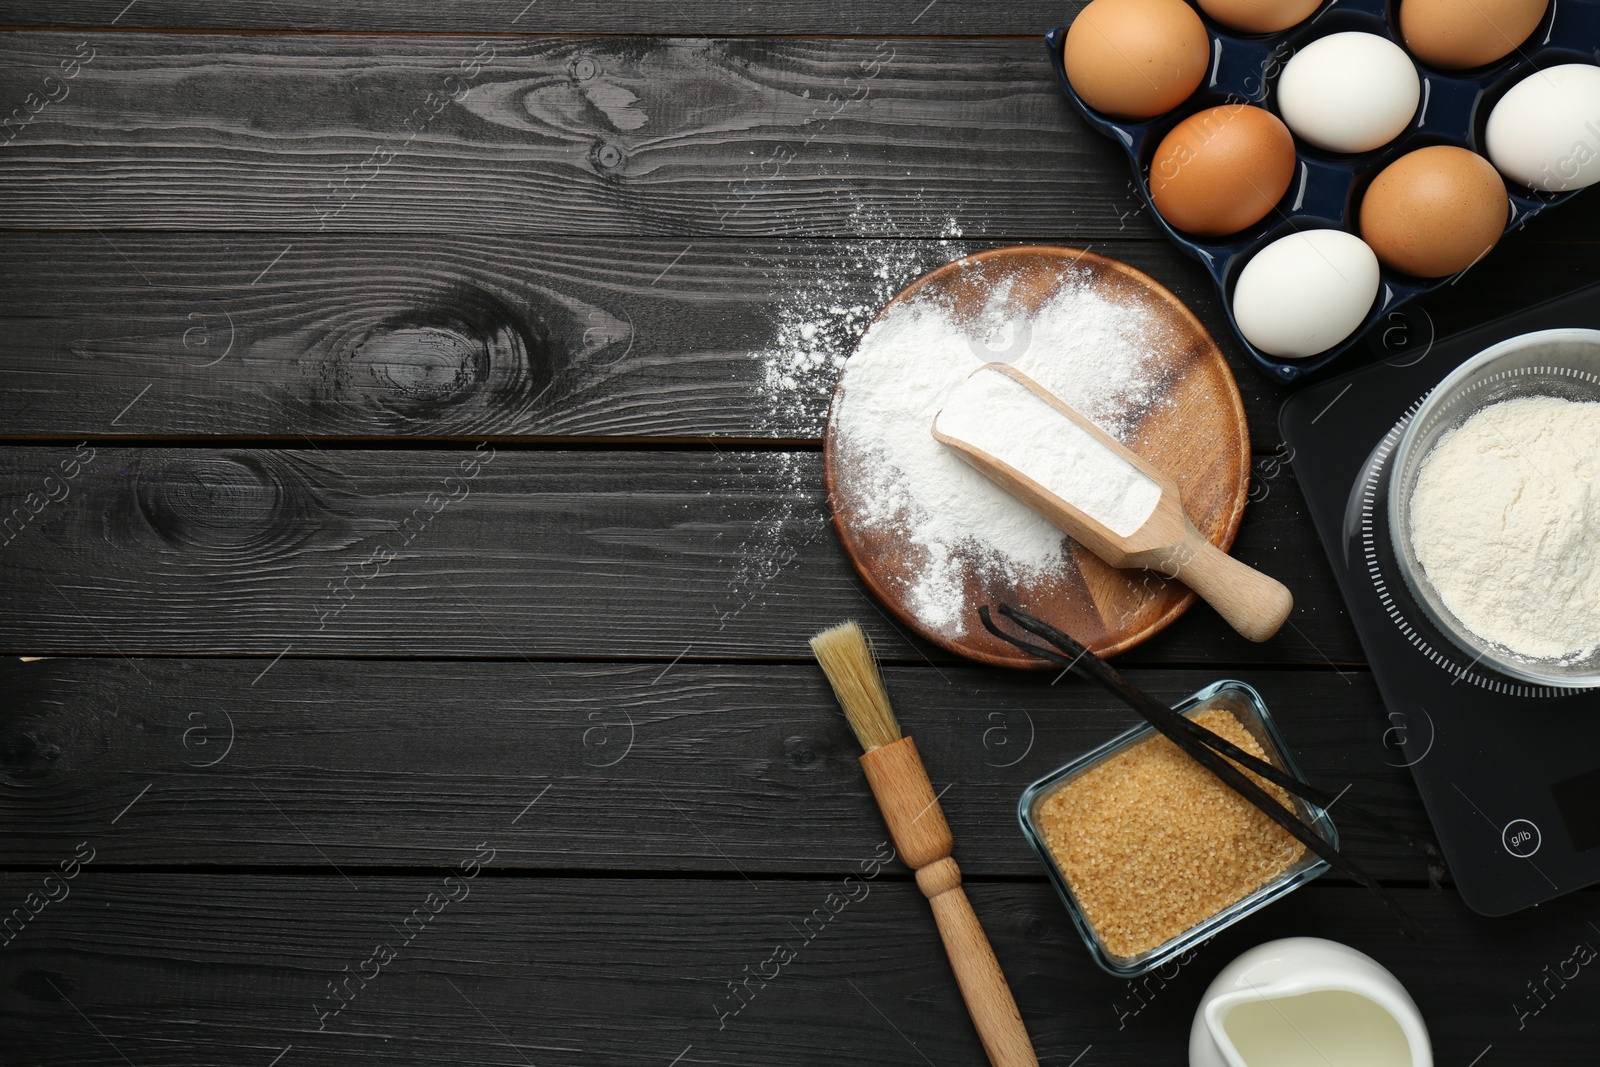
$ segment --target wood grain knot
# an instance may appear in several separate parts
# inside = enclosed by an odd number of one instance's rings
[[[318,523],[313,499],[283,453],[240,452],[220,455],[193,455],[185,453],[158,453],[140,461],[135,474],[137,506],[148,526],[169,543],[230,554],[244,553],[256,558],[288,553],[303,543]]]
[[[791,769],[802,772],[813,772],[832,762],[826,746],[820,746],[808,738],[795,736],[784,739],[784,760]]]
[[[34,1001],[48,1003],[61,1003],[78,991],[77,983],[64,974],[31,968],[18,973],[13,986],[18,994]]]
[[[20,732],[0,735],[0,766],[6,769],[8,779],[20,780],[47,776],[49,772],[49,765],[60,756],[60,747],[48,742],[42,742],[29,734]]]
[[[471,434],[516,422],[550,386],[557,368],[550,330],[567,332],[570,312],[540,300],[518,313],[495,297],[479,291],[460,291],[436,295],[412,310],[354,318],[332,343],[329,400],[345,419],[353,416],[377,433]]]
[[[754,84],[718,47],[706,42],[588,40],[559,45],[545,52],[532,67],[533,77],[480,81],[457,105],[482,121],[525,135],[530,142],[591,143],[589,162],[596,172],[607,174],[666,137],[725,134],[727,117],[750,94],[760,94],[762,114],[790,99],[820,116],[822,108],[801,95],[812,90],[790,91]]]
[[[376,387],[405,402],[426,405],[449,401],[471,391],[487,373],[488,353],[484,340],[451,326],[418,324],[376,330],[357,345],[351,360],[368,371]]]

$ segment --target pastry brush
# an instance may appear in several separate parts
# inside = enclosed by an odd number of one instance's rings
[[[961,872],[952,857],[953,838],[913,739],[902,735],[867,638],[855,622],[846,622],[813,636],[810,645],[865,752],[859,759],[900,859],[915,872],[917,885],[930,905],[965,1004],[993,1067],[1037,1067],[1037,1058],[1005,978],[961,884]]]

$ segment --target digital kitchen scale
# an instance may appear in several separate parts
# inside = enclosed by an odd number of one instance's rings
[[[1600,328],[1600,284],[1417,350],[1302,390],[1285,402],[1279,420],[1288,454],[1386,705],[1388,722],[1379,725],[1393,764],[1410,766],[1457,886],[1466,905],[1485,916],[1505,915],[1600,881],[1600,691],[1545,688],[1503,676],[1475,661],[1423,617],[1395,563],[1386,508],[1390,460],[1411,415],[1432,388],[1466,359],[1501,340],[1531,331],[1559,327]]]

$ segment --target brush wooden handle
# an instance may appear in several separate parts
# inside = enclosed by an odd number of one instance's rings
[[[1237,560],[1214,545],[1191,524],[1187,524],[1186,537],[1173,551],[1162,572],[1176,577],[1206,601],[1241,635],[1254,642],[1267,641],[1283,626],[1293,607],[1293,596],[1283,584]]]
[[[860,760],[901,860],[915,871],[919,889],[928,898],[958,985],[981,1041],[993,1067],[1037,1067],[1037,1059],[1014,1000],[988,940],[962,888],[960,868],[951,857],[953,837],[912,738],[907,737],[865,753]]]
[[[1036,1055],[1008,985],[980,923],[960,884],[960,871],[953,859],[946,858],[917,871],[917,883],[930,902],[948,957],[973,1023],[993,1067],[1038,1067]]]

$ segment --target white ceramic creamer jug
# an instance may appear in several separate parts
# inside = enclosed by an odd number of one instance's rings
[[[1249,950],[1225,967],[1205,992],[1191,1030],[1189,1061],[1192,1067],[1432,1067],[1431,1045],[1419,1010],[1400,982],[1375,960],[1347,946],[1320,938],[1298,937],[1269,942]]]

